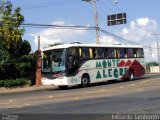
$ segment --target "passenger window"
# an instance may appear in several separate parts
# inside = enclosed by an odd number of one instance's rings
[[[93,57],[96,58],[104,58],[104,48],[93,48]]]
[[[89,52],[89,48],[82,48],[82,57],[83,59],[87,59],[90,58]]]
[[[78,48],[69,48],[68,51],[68,55],[72,56],[79,57],[79,53]]]
[[[142,48],[141,48],[137,48],[137,57],[142,58],[144,57],[143,53],[144,55],[143,50]]]
[[[130,58],[134,58],[134,49],[132,48],[128,48],[128,57]]]
[[[108,58],[115,58],[116,56],[116,52],[114,48],[108,48]]]
[[[97,48],[98,58],[104,58],[104,48]]]
[[[120,48],[120,57],[122,58],[126,58],[127,57],[127,53],[126,48]]]

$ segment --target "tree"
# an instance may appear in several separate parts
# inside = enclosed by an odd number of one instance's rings
[[[5,77],[5,70],[4,65],[5,67],[10,57],[8,51],[7,51],[0,46],[0,79],[6,78]]]
[[[156,62],[151,62],[147,63],[147,66],[156,66],[160,65]]]
[[[26,40],[23,41],[18,44],[18,45],[16,53],[17,57],[21,57],[23,55],[28,55],[29,54],[31,50],[31,46],[29,42]]]
[[[21,10],[19,7],[14,9],[13,8],[11,2],[7,1],[0,1],[0,44],[4,46],[7,50],[8,49],[11,54],[14,54],[17,48],[17,44],[18,46],[19,42],[22,42],[22,40],[21,36],[24,34],[25,30],[20,28],[20,26],[24,20],[24,16],[20,14]]]
[[[3,70],[3,65],[7,63],[9,59],[9,55],[7,51],[0,47],[0,71]]]
[[[26,78],[28,79],[30,75],[31,72],[35,72],[36,63],[36,59],[34,55],[29,55],[30,51],[31,51],[31,47],[30,43],[26,40],[23,40],[22,37],[25,31],[24,29],[20,28],[20,25],[23,23],[24,19],[23,15],[21,15],[21,10],[22,9],[18,8],[13,9],[11,2],[2,0],[0,2],[0,79],[4,79],[5,80],[9,79]]]

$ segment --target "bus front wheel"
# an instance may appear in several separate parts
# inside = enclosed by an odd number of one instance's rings
[[[87,87],[89,85],[90,81],[90,79],[88,75],[83,75],[81,81],[81,87]]]

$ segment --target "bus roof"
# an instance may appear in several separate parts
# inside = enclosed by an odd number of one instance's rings
[[[109,47],[124,48],[143,48],[143,46],[141,45],[122,45],[118,44],[108,45],[94,44],[60,44],[62,45],[51,46],[53,47],[48,47],[42,50],[43,51],[45,51],[55,49],[69,48],[72,47]]]

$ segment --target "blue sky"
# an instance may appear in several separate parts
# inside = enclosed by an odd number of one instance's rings
[[[151,45],[152,47],[156,47],[156,42],[155,37],[150,34],[152,33],[160,31],[160,18],[158,13],[160,10],[159,6],[160,4],[160,0],[118,0],[118,4],[114,4],[114,0],[97,0],[97,7],[99,22],[99,26],[106,30],[133,42],[133,41],[139,44],[144,45]],[[90,3],[84,1],[78,0],[43,0],[39,1],[35,0],[10,0],[14,7],[21,7],[23,16],[25,17],[25,23],[51,24],[64,25],[84,25],[93,26],[95,25],[93,7],[93,1]],[[41,36],[41,47],[43,47],[54,42],[59,41],[66,43],[69,43],[75,41],[79,41],[83,43],[95,43],[95,30],[90,31],[86,30],[70,30],[50,29],[46,28],[44,29],[30,28],[26,28],[25,27],[26,31],[23,38],[29,40],[32,46],[32,50],[35,51],[37,48],[37,41],[36,36],[39,35]],[[120,13],[125,11],[127,14],[127,24],[107,27],[107,15]],[[106,35],[100,32],[100,44],[112,44],[117,43],[126,44],[121,42],[121,41]],[[155,60],[157,59],[157,50],[152,50],[153,55],[149,56],[147,54],[147,59],[150,60],[151,58]],[[144,54],[151,53],[147,47]]]

